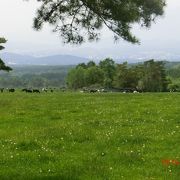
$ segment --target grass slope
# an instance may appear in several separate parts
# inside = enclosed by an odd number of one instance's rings
[[[135,180],[154,179],[179,179],[180,175],[180,165],[169,164],[169,166],[163,165],[161,161],[168,159],[180,161],[180,108],[179,104],[180,100],[180,94],[122,94],[90,94],[68,93],[26,94],[18,92],[13,94],[5,93],[0,93],[0,179],[80,179],[84,180],[93,179],[131,179]]]

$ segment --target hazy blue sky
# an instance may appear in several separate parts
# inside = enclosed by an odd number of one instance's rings
[[[180,0],[167,0],[167,7],[165,10],[165,15],[157,20],[155,25],[154,23],[151,28],[148,30],[144,28],[134,27],[133,32],[139,37],[141,41],[141,45],[132,45],[126,42],[122,41],[115,43],[112,38],[112,34],[104,29],[101,41],[92,43],[87,43],[80,46],[63,45],[60,39],[57,34],[51,32],[52,28],[53,27],[45,26],[42,31],[38,32],[33,30],[32,26],[33,18],[35,15],[36,10],[39,5],[35,0],[31,0],[28,2],[21,0],[0,0],[0,36],[3,36],[7,38],[8,42],[6,46],[6,51],[11,52],[30,54],[40,55],[55,54],[66,54],[77,55],[87,57],[93,57],[100,58],[107,57],[120,58],[133,57],[137,58],[144,57],[150,58],[148,57],[165,58],[175,56],[180,56],[180,47],[179,49],[180,41],[180,19],[179,21],[180,13]]]

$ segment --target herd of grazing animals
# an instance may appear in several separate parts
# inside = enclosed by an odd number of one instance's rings
[[[84,92],[91,93],[96,93],[100,92],[98,93],[105,92],[114,92],[129,93],[138,93],[140,92],[135,89],[132,89],[128,88],[118,89],[118,91],[114,91],[103,89],[90,89],[84,88],[84,89],[79,92],[86,93]],[[52,88],[42,88],[41,90],[37,89],[29,88],[24,88],[20,90],[22,91],[20,92],[33,93],[39,93],[46,92],[44,93],[50,92],[52,93],[58,89]],[[16,91],[14,88],[0,88],[0,93],[7,92],[12,93]],[[59,89],[63,92],[65,91],[64,87],[63,89]]]
[[[129,93],[139,93],[142,91],[138,91],[135,89],[128,88],[118,89],[111,90],[101,89],[92,89],[84,88],[79,92],[86,93],[84,92],[91,93],[96,93],[100,92],[98,93],[107,92],[114,92]],[[59,90],[55,88],[42,88],[41,90],[39,89],[28,88],[24,88],[20,90],[21,92],[32,93],[41,93],[45,92],[45,93],[49,92],[54,93],[52,92]],[[16,91],[16,89],[12,88],[0,88],[0,93],[7,92],[8,92],[12,93]],[[66,90],[63,88],[58,89],[63,92]]]
[[[6,91],[9,92],[15,92],[15,89],[13,88],[9,88],[11,89],[7,88],[6,89],[4,88],[0,88],[0,92],[2,93]]]
[[[34,93],[49,92],[54,92],[54,89],[51,88],[47,89],[49,88],[44,88],[41,90],[37,89],[25,88],[20,91],[24,92],[29,93]],[[12,93],[16,91],[14,88],[5,88],[7,89],[3,88],[0,88],[0,92],[3,93],[4,92],[8,92]]]

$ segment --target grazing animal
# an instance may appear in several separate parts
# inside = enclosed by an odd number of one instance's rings
[[[35,93],[39,93],[41,92],[37,89],[33,89],[32,92]]]
[[[15,92],[15,89],[11,88],[13,89],[8,89],[9,92]]]
[[[95,89],[90,89],[90,91],[88,92],[93,93],[97,92],[97,90]]]
[[[46,88],[42,88],[43,93],[44,92],[48,92],[48,89]]]
[[[27,88],[21,90],[27,93],[32,93],[33,91],[29,89],[25,89]]]
[[[109,91],[105,89],[101,89],[100,92],[108,93],[107,92]]]
[[[25,88],[20,91],[26,92],[27,89]]]
[[[40,93],[40,90],[36,89],[31,89],[33,90],[29,89],[24,88],[24,89],[21,90],[27,93]]]
[[[27,89],[26,92],[28,93],[32,93],[33,91],[29,89]]]
[[[134,93],[139,93],[139,92],[135,90],[135,91],[132,92]]]
[[[0,88],[0,92],[3,93],[4,92],[4,88]]]

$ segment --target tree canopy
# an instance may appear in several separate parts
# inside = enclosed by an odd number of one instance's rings
[[[139,91],[150,92],[163,92],[167,91],[167,89],[169,82],[166,73],[165,69],[165,65],[163,61],[154,61],[153,59],[140,64],[130,65],[126,62],[122,64],[117,64],[111,59],[107,58],[107,59],[100,61],[99,64],[96,64],[91,61],[86,64],[79,64],[74,68],[70,70],[67,76],[67,85],[70,89],[74,89],[94,87],[96,88],[99,87],[109,89],[135,89]],[[92,66],[88,66],[88,64],[95,64]]]
[[[45,23],[48,23],[55,26],[54,31],[59,32],[60,36],[62,36],[64,43],[71,43],[80,44],[88,40],[91,41],[100,39],[100,30],[104,25],[113,32],[115,40],[121,38],[129,42],[134,43],[139,43],[139,40],[131,33],[131,29],[133,24],[137,23],[141,26],[150,27],[151,23],[155,21],[156,17],[163,15],[163,10],[165,6],[165,0],[36,0],[42,2],[41,7],[37,10],[37,15],[34,20],[34,28],[38,30],[42,28]]]
[[[10,67],[6,66],[2,59],[0,57],[0,70],[3,70],[8,71],[12,70]],[[4,48],[5,47],[1,45],[1,44],[6,43],[6,39],[4,38],[2,38],[0,37],[0,50],[3,50]]]

